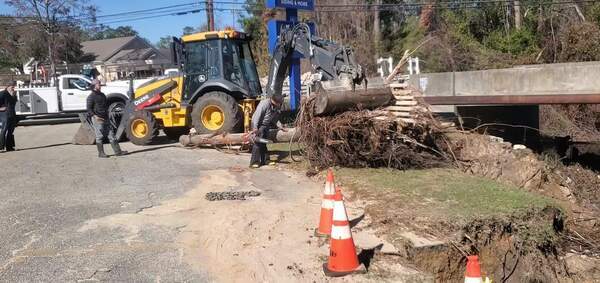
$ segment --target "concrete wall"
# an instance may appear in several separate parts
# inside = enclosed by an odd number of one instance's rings
[[[504,69],[496,69],[477,71],[419,74],[410,76],[410,84],[421,91],[426,95],[436,96],[463,95],[519,95],[572,94],[587,94],[600,93],[600,62],[583,62],[579,63],[570,63],[530,65]]]

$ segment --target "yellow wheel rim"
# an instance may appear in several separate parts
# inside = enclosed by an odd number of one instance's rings
[[[141,138],[145,137],[148,133],[149,129],[148,125],[145,120],[139,119],[137,119],[132,122],[131,127],[131,131],[136,138]]]
[[[209,105],[202,110],[201,117],[202,123],[207,129],[212,130],[219,130],[223,126],[224,120],[224,114],[223,110],[219,107],[214,105]]]

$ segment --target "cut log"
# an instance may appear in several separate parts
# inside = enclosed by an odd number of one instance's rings
[[[251,135],[244,133],[238,133],[234,134],[206,134],[190,136],[186,135],[181,136],[179,140],[181,145],[185,146],[228,145],[234,145],[251,144],[252,140]],[[267,139],[272,142],[276,143],[283,142],[290,142],[290,140],[297,141],[299,137],[294,127],[285,131],[274,129],[270,130]]]
[[[365,89],[350,91],[332,91],[328,92],[323,90],[317,94],[314,109],[314,114],[318,116],[332,114],[358,108],[367,109],[372,109],[389,104],[393,98],[390,88]]]

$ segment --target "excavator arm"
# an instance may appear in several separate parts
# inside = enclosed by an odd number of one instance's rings
[[[266,92],[267,96],[276,95],[281,95],[283,83],[292,60],[294,52],[302,54],[304,58],[308,58],[310,62],[317,81],[328,81],[346,78],[350,79],[353,91],[356,84],[366,84],[366,80],[364,70],[360,65],[356,63],[352,49],[348,47],[321,38],[311,34],[309,27],[306,23],[299,23],[291,28],[283,29],[279,35],[275,51],[270,64],[268,82],[266,88]]]

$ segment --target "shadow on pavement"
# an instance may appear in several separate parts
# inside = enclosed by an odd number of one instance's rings
[[[153,147],[149,147],[144,149],[133,151],[129,151],[128,155],[136,154],[146,152],[158,150],[166,148],[178,147],[175,145],[167,145],[165,146]]]
[[[359,216],[349,221],[350,227],[352,228],[356,226],[358,224],[364,219],[365,215],[364,213]]]
[[[73,144],[69,142],[65,143],[63,143],[47,145],[34,147],[26,148],[17,148],[16,151],[22,151],[31,150],[47,148],[68,145]]]
[[[169,138],[166,136],[158,136],[154,138],[150,144],[151,145],[161,145],[170,144],[174,144],[180,142],[177,140],[173,140]]]
[[[282,162],[280,161],[284,160],[290,156],[290,155],[290,151],[285,151],[276,150],[272,151],[269,151],[269,154],[276,155],[277,155],[277,162],[282,163],[290,163],[288,162]],[[300,150],[293,150],[291,153],[291,154],[295,156],[299,156],[301,154]]]

